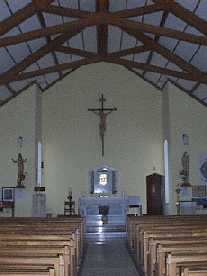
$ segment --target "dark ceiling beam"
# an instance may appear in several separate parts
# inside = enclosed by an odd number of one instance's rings
[[[76,20],[62,24],[37,30],[32,31],[14,36],[4,37],[0,39],[0,47],[4,47],[9,45],[16,44],[24,42],[46,36],[55,35],[59,33],[66,33],[77,28],[84,27],[88,27],[94,25],[104,25],[109,24],[117,26],[121,28],[125,28],[130,29],[133,31],[140,31],[150,33],[161,36],[165,36],[184,41],[197,44],[207,45],[207,37],[203,36],[199,36],[181,32],[179,31],[168,28],[160,27],[133,21],[119,18],[112,16],[105,12],[102,17],[96,12],[94,15],[87,18]]]
[[[59,36],[53,40],[49,43],[39,49],[38,50],[27,57],[21,62],[16,65],[4,73],[0,75],[0,85],[3,84],[10,82],[11,78],[15,76],[17,77],[20,72],[23,71],[29,66],[55,49],[57,46],[62,44],[69,39],[78,33],[83,29],[81,28],[76,28],[76,29],[72,31],[68,34],[63,34]]]
[[[83,57],[92,58],[97,56],[97,54],[92,52],[87,51],[79,49],[66,46],[61,46],[63,45],[56,47],[55,50],[57,52],[61,52],[67,54],[77,55]]]
[[[101,24],[97,26],[97,50],[98,54],[103,56],[107,54],[108,44],[108,25],[106,24]],[[96,0],[96,11],[97,13],[102,12],[108,13],[109,11],[109,0]]]
[[[40,5],[39,8],[40,9],[44,12],[58,15],[68,17],[81,18],[85,18],[90,16],[94,14],[94,12],[85,11],[63,7],[53,5],[43,6]],[[148,5],[146,6],[133,9],[128,9],[121,11],[114,12],[110,12],[111,15],[124,18],[140,16],[147,14],[153,13],[154,12],[158,12],[164,9],[165,8],[165,4],[161,3],[163,4],[158,4]]]
[[[39,9],[37,12],[37,16],[42,28],[44,29],[46,28],[46,24],[45,19],[43,14]],[[59,64],[57,57],[54,51],[51,52],[51,53],[53,57],[54,62],[56,65]],[[45,38],[48,44],[49,43],[52,41],[50,37],[51,36],[46,35],[48,36],[45,36]],[[60,72],[59,71],[59,75],[60,79],[62,77],[62,73]]]
[[[12,81],[17,81],[33,78],[40,75],[47,74],[55,72],[63,71],[68,69],[72,69],[80,66],[103,61],[106,62],[113,63],[129,67],[133,69],[134,68],[140,69],[146,71],[162,74],[175,77],[178,77],[182,79],[193,81],[199,80],[200,82],[205,83],[207,84],[207,78],[204,78],[204,76],[199,76],[199,79],[196,74],[177,71],[149,64],[136,62],[130,60],[122,59],[117,58],[105,57],[101,59],[98,57],[94,57],[96,58],[87,58],[76,61],[70,63],[66,63],[60,64],[42,69],[34,71],[22,73],[17,75],[13,75],[13,77],[9,80]]]
[[[100,58],[96,57],[94,58],[90,58],[80,59],[80,60],[68,63],[64,63],[52,66],[38,70],[33,71],[29,72],[22,73],[12,77],[10,80],[11,82],[14,81],[18,81],[32,78],[46,74],[63,71],[70,69],[72,69],[85,65],[98,62],[100,61]]]
[[[137,46],[132,48],[126,49],[120,51],[109,53],[106,55],[109,57],[121,57],[133,54],[137,54],[145,52],[150,50],[151,48],[146,46],[140,45],[142,46]],[[78,55],[78,56],[90,58],[91,57],[97,57],[97,53],[90,52],[75,48],[62,46],[57,46],[59,47],[55,48],[55,51],[62,52],[66,54],[71,54]]]
[[[132,30],[136,31],[140,31],[150,33],[155,35],[168,37],[179,40],[189,42],[195,44],[207,45],[207,38],[204,36],[199,36],[175,30],[170,28],[155,26],[148,24],[137,22],[130,20],[124,19],[120,19],[117,24],[113,24],[116,25],[120,27],[125,27]]]
[[[123,57],[129,55],[142,53],[150,50],[151,48],[146,45],[140,45],[142,46],[137,46],[135,47],[122,50],[116,52],[108,53],[107,57]]]
[[[175,64],[183,70],[189,72],[193,73],[193,74],[198,76],[198,78],[207,78],[207,75],[203,72],[201,72],[198,68],[187,62],[182,58],[176,54],[175,53],[171,53],[171,51],[153,40],[153,39],[148,36],[144,35],[142,32],[136,31],[136,32],[123,27],[122,29],[126,31],[129,35],[132,35],[144,44],[150,47],[156,52],[158,53],[171,62]]]
[[[130,60],[114,58],[105,58],[104,61],[112,63],[120,64],[121,65],[139,69],[150,72],[152,72],[161,74],[176,77],[178,77],[182,79],[193,81],[199,80],[203,83],[207,84],[207,75],[197,76],[199,75],[189,72],[185,72],[175,71],[170,69],[164,68],[150,64],[135,62]]]
[[[35,14],[36,10],[35,6],[31,3],[25,7],[19,10],[9,17],[0,22],[0,36],[4,35],[6,33],[13,28]],[[49,0],[46,2],[51,3],[52,1],[53,0],[49,1]]]
[[[94,12],[82,11],[83,10],[74,9],[63,7],[52,5],[41,7],[40,5],[39,8],[42,12],[44,12],[57,15],[66,17],[79,18],[87,18],[92,15],[94,14]]]
[[[169,14],[169,13],[168,11],[164,11],[162,15],[161,21],[160,23],[160,27],[163,27],[165,24],[167,18]],[[147,62],[149,64],[150,64],[153,56],[153,53],[155,52],[151,51],[148,57]],[[155,42],[158,42],[160,37],[159,35],[156,35],[154,39]],[[145,71],[143,75],[144,77],[145,73]]]
[[[117,16],[120,17],[127,18],[131,17],[135,17],[140,16],[157,12],[164,10],[165,6],[164,2],[159,4],[145,5],[145,6],[132,9],[128,9],[120,11],[114,12],[112,14]]]
[[[80,28],[84,28],[95,25],[104,24],[108,24],[117,22],[117,18],[112,17],[107,14],[103,17],[96,14],[92,16],[87,18],[76,20],[58,25],[52,26],[53,27],[42,28],[37,30],[29,31],[29,32],[13,36],[11,36],[0,38],[0,47],[3,47],[20,43],[39,38],[47,36],[56,35],[60,33],[68,33],[68,32],[77,30]]]
[[[165,6],[165,10],[167,10],[172,13],[177,17],[186,22],[187,24],[192,26],[198,30],[202,33],[206,35],[207,35],[207,21],[199,17],[194,13],[180,5],[181,4],[174,2],[176,1],[168,1]],[[161,0],[163,1],[156,1],[156,3],[165,3],[165,0]]]

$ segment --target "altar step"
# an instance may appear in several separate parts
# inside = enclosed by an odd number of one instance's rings
[[[121,225],[113,224],[109,223],[111,224],[105,224],[100,226],[94,225],[87,225],[86,228],[86,232],[89,233],[125,233],[126,231],[126,226],[122,224]]]

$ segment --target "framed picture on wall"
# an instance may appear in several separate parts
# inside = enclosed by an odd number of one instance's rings
[[[7,202],[14,202],[15,196],[15,188],[13,187],[2,187],[2,201]]]

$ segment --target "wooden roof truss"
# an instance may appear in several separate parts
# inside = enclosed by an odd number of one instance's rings
[[[207,22],[204,17],[200,17],[197,12],[201,7],[201,1],[192,1],[196,4],[190,8],[181,4],[182,1],[164,0],[144,1],[143,5],[128,8],[128,0],[122,0],[124,8],[116,8],[113,0],[93,0],[94,4],[85,9],[81,9],[81,0],[68,0],[68,6],[63,6],[61,0],[37,0],[29,1],[25,7],[16,7],[15,12],[8,0],[4,0],[4,6],[8,8],[9,15],[0,22],[0,55],[5,65],[0,70],[0,96],[1,106],[20,93],[26,86],[35,81],[43,91],[69,73],[84,65],[103,61],[122,65],[131,71],[140,76],[161,90],[169,79],[176,85],[203,104],[207,105],[207,93],[206,89],[207,79],[207,67],[202,60],[207,58]],[[15,51],[15,47],[22,45],[27,49],[26,53]],[[75,8],[69,6],[72,2]],[[184,50],[190,47],[188,53]],[[38,47],[34,46],[39,42]],[[182,44],[184,48],[182,53]]]

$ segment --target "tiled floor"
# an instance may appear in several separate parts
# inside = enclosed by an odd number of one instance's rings
[[[132,260],[128,253],[126,246],[126,242],[125,235],[121,234],[119,235],[116,233],[115,235],[108,233],[101,233],[95,234],[88,235],[87,242],[87,248],[86,253],[82,267],[80,276],[138,276],[136,269]]]

